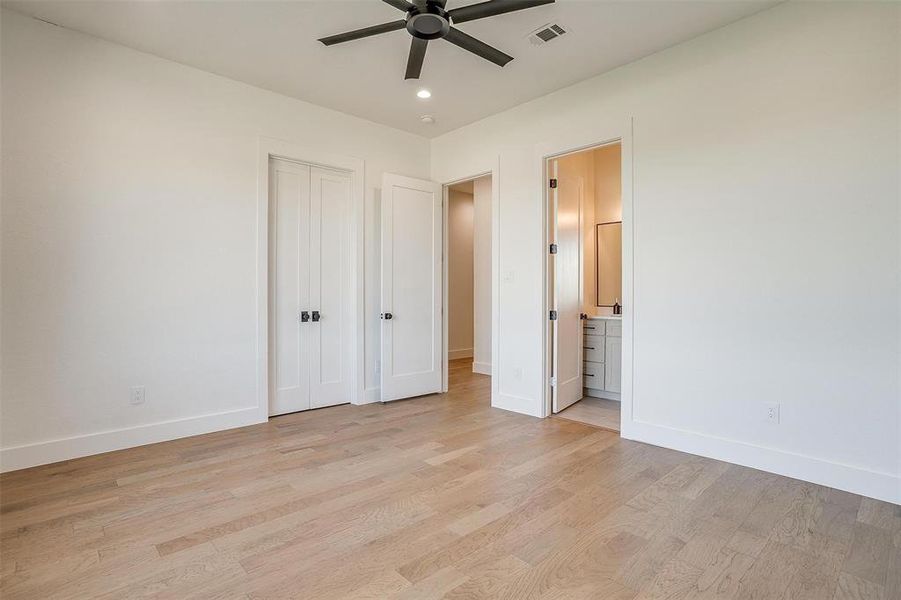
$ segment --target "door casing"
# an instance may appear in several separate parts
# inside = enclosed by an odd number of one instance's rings
[[[545,220],[544,227],[543,251],[548,251],[548,221],[550,197],[548,183],[550,175],[549,162],[563,156],[615,143],[622,144],[622,163],[621,172],[622,194],[623,249],[622,292],[623,310],[621,418],[621,435],[631,439],[637,406],[633,403],[634,351],[633,337],[635,318],[633,307],[635,302],[633,264],[635,238],[633,168],[633,122],[631,118],[613,121],[590,128],[584,132],[566,137],[561,141],[537,146],[535,150],[540,162],[536,165],[542,175],[541,182],[542,208]],[[542,345],[545,382],[542,406],[544,417],[552,415],[552,396],[550,382],[552,370],[552,335],[548,313],[551,306],[550,273],[549,260],[544,262],[544,311],[540,317],[544,324]]]
[[[449,388],[448,376],[449,360],[449,334],[448,327],[449,321],[448,317],[449,311],[449,254],[450,250],[449,243],[448,218],[449,202],[449,190],[451,186],[470,181],[486,176],[492,177],[492,184],[494,176],[493,170],[470,176],[456,179],[442,184],[443,211],[443,223],[442,266],[443,289],[442,300],[443,330],[442,349],[443,353],[442,360],[442,391],[447,392]]]

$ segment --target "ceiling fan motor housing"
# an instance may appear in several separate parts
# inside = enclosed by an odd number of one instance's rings
[[[406,28],[411,35],[419,39],[429,40],[441,38],[447,35],[451,27],[447,12],[442,7],[427,1],[424,5],[415,5],[409,10],[406,22]]]

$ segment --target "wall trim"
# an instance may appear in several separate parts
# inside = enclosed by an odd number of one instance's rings
[[[5,472],[119,450],[266,422],[269,416],[260,419],[258,407],[250,407],[235,410],[159,422],[11,447],[0,449],[0,471]]]
[[[625,428],[627,422],[632,421],[636,412],[633,404],[634,370],[634,344],[633,333],[637,319],[634,308],[634,266],[636,221],[634,217],[637,198],[634,192],[633,149],[633,117],[618,117],[607,122],[597,123],[558,142],[539,144],[536,148],[536,153],[540,158],[538,172],[542,174],[540,183],[542,219],[541,239],[543,252],[549,242],[549,204],[551,200],[547,184],[549,160],[618,142],[621,146],[622,251],[622,384],[620,396],[621,408],[621,428]],[[543,309],[541,313],[541,363],[546,375],[541,391],[542,416],[551,416],[553,412],[550,378],[552,371],[552,322],[545,317],[552,304],[548,261],[544,259],[542,263]]]
[[[474,360],[472,368],[473,373],[476,373],[491,376],[491,363],[481,362],[475,362]]]
[[[491,402],[492,408],[497,408],[529,416],[541,418],[545,416],[540,409],[541,408],[534,398],[500,393],[492,393]],[[528,406],[533,409],[528,412],[523,410],[523,406]],[[495,377],[492,381],[494,384]]]
[[[473,357],[473,348],[468,348],[464,349],[450,350],[448,352],[448,360],[452,360],[465,358],[469,358]]]
[[[634,420],[624,421],[620,437],[760,470],[901,505],[901,477],[883,472],[879,472],[809,456],[695,432]]]

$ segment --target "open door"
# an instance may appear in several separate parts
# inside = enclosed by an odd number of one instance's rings
[[[432,182],[386,173],[383,177],[381,203],[381,401],[388,401],[440,392],[442,388],[442,252],[443,218],[441,185]]]
[[[551,241],[556,244],[557,252],[553,256],[553,295],[552,310],[556,310],[556,320],[552,321],[553,342],[552,385],[553,413],[559,412],[581,399],[583,390],[582,367],[582,253],[583,183],[581,178],[561,175],[556,159],[548,164],[555,184],[551,190]]]

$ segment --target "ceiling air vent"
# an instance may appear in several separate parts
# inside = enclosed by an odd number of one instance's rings
[[[529,39],[532,44],[539,45],[546,43],[567,33],[567,30],[558,24],[547,24],[528,34]]]

